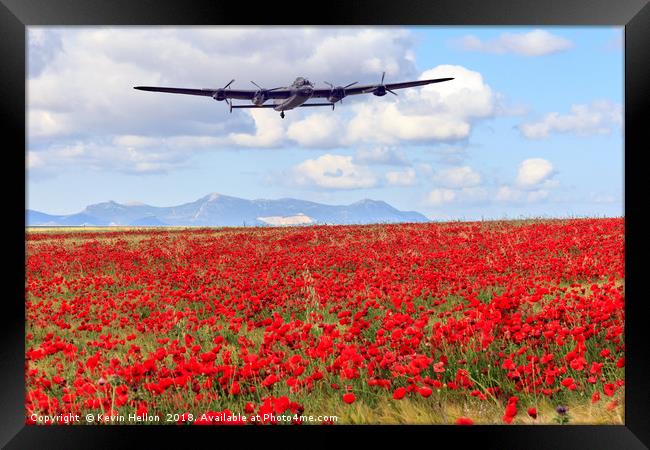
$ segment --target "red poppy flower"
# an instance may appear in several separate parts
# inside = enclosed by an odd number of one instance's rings
[[[616,388],[616,386],[612,383],[608,383],[603,386],[603,390],[604,394],[610,397],[614,395]]]
[[[419,392],[422,397],[427,398],[431,395],[433,391],[432,390],[431,388],[424,386],[419,388]]]
[[[405,396],[407,392],[406,388],[402,387],[398,388],[393,392],[393,399],[398,400],[403,399]]]
[[[456,420],[455,424],[458,425],[473,425],[474,423],[474,422],[471,418],[465,417],[460,417]]]

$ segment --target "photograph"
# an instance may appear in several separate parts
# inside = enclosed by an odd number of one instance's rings
[[[625,425],[625,391],[624,26],[26,26],[26,67],[24,408],[26,425]]]

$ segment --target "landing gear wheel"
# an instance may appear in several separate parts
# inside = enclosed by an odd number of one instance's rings
[[[280,115],[280,116],[283,120],[285,118],[285,114],[283,110]]]

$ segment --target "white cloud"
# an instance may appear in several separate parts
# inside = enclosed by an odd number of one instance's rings
[[[354,163],[351,156],[346,156],[329,154],[325,154],[315,159],[309,159],[299,164],[293,168],[293,183],[300,186],[312,186],[324,188],[343,189],[368,188],[376,185],[377,180],[374,174],[365,167]]]
[[[414,168],[409,168],[403,171],[390,171],[385,174],[386,182],[387,180],[388,185],[395,186],[411,186],[415,184],[416,180],[416,172]]]
[[[253,109],[249,112],[255,121],[255,134],[243,133],[232,133],[228,136],[235,145],[247,147],[274,147],[280,145],[284,137],[285,131],[284,122],[279,120],[275,114],[268,114],[268,111],[261,109],[257,110]]]
[[[539,139],[549,137],[551,133],[573,133],[580,136],[600,135],[610,133],[615,125],[622,126],[622,105],[607,101],[595,101],[590,104],[579,104],[571,106],[571,110],[567,115],[556,112],[547,113],[540,121],[524,123],[518,126],[522,135],[530,139]]]
[[[519,164],[516,177],[512,185],[502,185],[498,189],[495,196],[495,200],[500,202],[515,203],[534,203],[543,201],[549,198],[551,190],[559,186],[559,181],[553,178],[556,172],[551,162],[541,158],[531,158],[523,161]]]
[[[72,131],[73,127],[67,116],[48,110],[29,109],[27,115],[28,140],[32,140],[40,138],[49,138],[64,135]]]
[[[481,175],[469,166],[461,166],[442,170],[433,175],[434,181],[439,185],[449,188],[453,188],[474,187],[480,185],[482,181]]]
[[[466,36],[460,39],[457,43],[459,47],[465,50],[499,54],[515,54],[525,56],[539,56],[551,54],[567,50],[573,47],[573,43],[567,39],[553,34],[545,30],[538,29],[524,33],[504,33],[494,39],[484,41],[473,35]]]
[[[310,147],[327,148],[336,146],[339,141],[341,130],[345,128],[337,116],[325,113],[312,114],[301,120],[298,120],[290,124],[287,130],[287,137],[303,147]],[[278,117],[271,117],[276,123]]]
[[[460,140],[468,137],[474,122],[479,119],[489,117],[495,114],[496,96],[479,73],[460,66],[441,65],[421,73],[419,79],[454,77],[451,81],[433,84],[419,88],[400,91],[398,98],[380,101],[371,100],[354,105],[354,116],[349,123],[347,138],[349,144],[372,142],[383,144],[395,144],[407,141],[423,142]]]
[[[311,56],[304,61],[309,73],[323,72],[323,67],[328,67],[332,73],[324,80],[336,84],[349,79],[359,73],[372,74],[378,82],[383,70],[390,77],[412,72],[415,64],[409,50],[414,43],[410,33],[405,30],[395,29],[370,29],[366,28],[347,33],[342,33],[321,38],[313,47]],[[311,33],[316,33],[315,28]]]
[[[427,197],[427,203],[433,206],[440,206],[451,202],[455,200],[457,195],[455,190],[448,189],[435,189],[430,191]]]
[[[347,135],[349,144],[362,144],[370,142],[382,144],[396,144],[406,141],[432,141],[459,140],[465,138],[469,135],[471,128],[470,124],[460,118],[447,114],[437,114],[432,111],[428,114],[409,114],[405,112],[396,104],[380,104],[375,101],[356,105],[354,109],[355,115],[350,121]]]
[[[547,160],[540,158],[532,158],[523,161],[519,166],[515,183],[522,188],[534,188],[539,186],[550,178],[554,173],[553,165]]]

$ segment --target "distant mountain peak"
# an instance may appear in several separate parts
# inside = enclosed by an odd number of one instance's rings
[[[87,206],[81,213],[66,215],[52,215],[30,210],[26,210],[27,226],[75,226],[80,224],[103,226],[117,225],[124,226],[251,226],[274,225],[329,224],[359,224],[413,222],[425,222],[429,220],[420,213],[409,211],[401,211],[381,200],[364,199],[348,205],[327,205],[310,201],[287,198],[273,200],[269,199],[250,200],[227,196],[214,192],[195,201],[174,206],[164,207],[151,206],[138,202],[118,203],[112,200]]]
[[[352,204],[353,205],[376,205],[387,206],[393,208],[389,204],[383,201],[379,200],[375,200],[366,198],[358,201]]]

